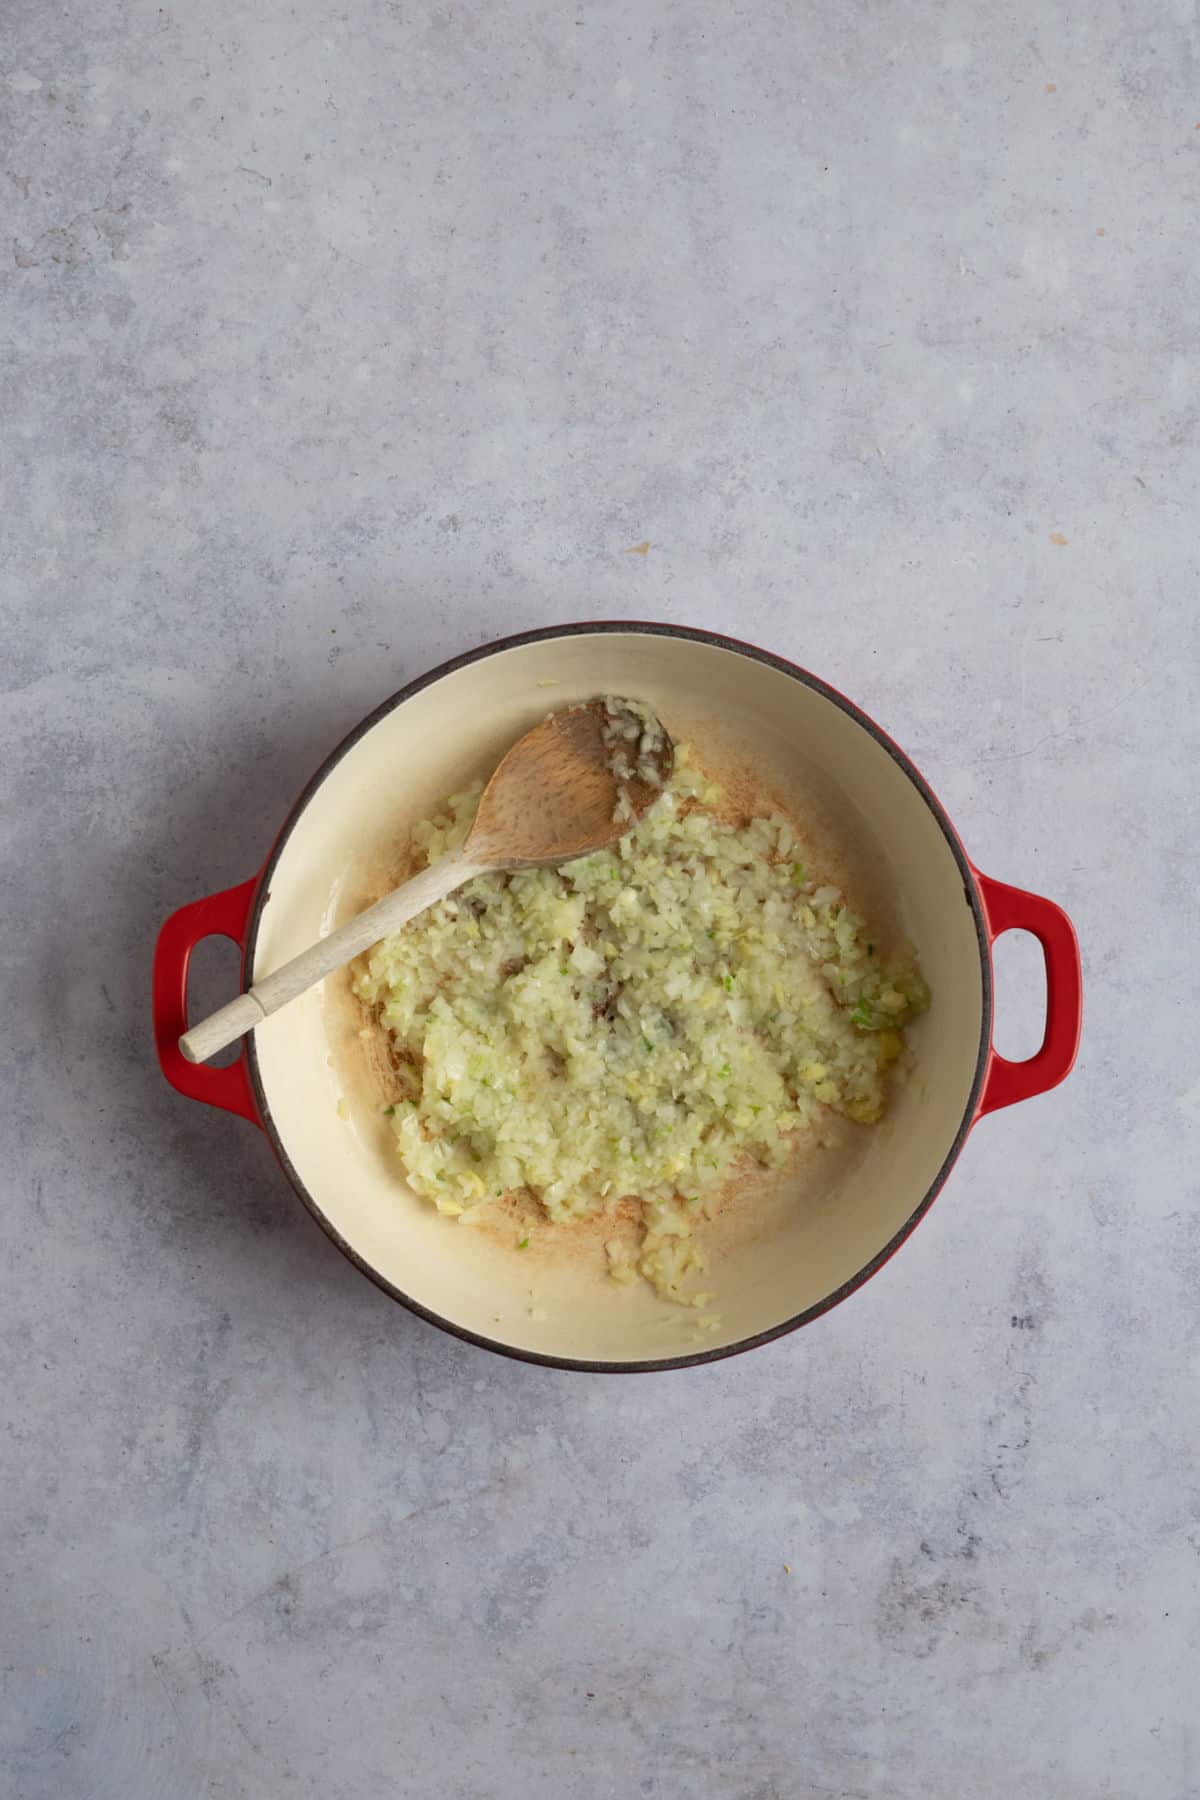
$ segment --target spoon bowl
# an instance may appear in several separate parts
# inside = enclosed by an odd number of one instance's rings
[[[524,735],[506,754],[484,789],[474,822],[462,848],[466,859],[484,869],[556,866],[610,846],[641,818],[671,777],[674,754],[673,742],[654,716],[628,701],[597,700],[552,714]]]

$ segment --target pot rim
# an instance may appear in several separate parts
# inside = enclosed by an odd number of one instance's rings
[[[352,1247],[322,1210],[293,1165],[272,1116],[260,1070],[255,1034],[249,1033],[247,1055],[250,1082],[260,1123],[285,1174],[311,1215],[347,1259],[383,1291],[415,1315],[467,1343],[525,1363],[587,1373],[645,1373],[692,1367],[739,1355],[794,1332],[833,1309],[872,1278],[889,1261],[928,1212],[946,1182],[978,1114],[990,1056],[993,1013],[993,986],[988,923],[973,867],[942,804],[913,762],[867,713],[832,686],[792,661],[747,642],[708,629],[647,621],[604,620],[542,627],[500,638],[449,659],[405,685],[369,713],[325,758],[291,807],[262,869],[247,926],[243,985],[250,987],[262,913],[279,860],[311,799],[336,766],[374,726],[415,695],[458,670],[508,650],[532,644],[585,635],[647,635],[702,643],[763,663],[816,691],[860,725],[901,768],[933,815],[960,870],[979,945],[983,1002],[976,1065],[963,1116],[937,1174],[909,1217],[881,1250],[835,1291],[789,1319],[730,1344],[676,1356],[621,1362],[549,1355],[506,1344],[447,1319],[389,1281]]]

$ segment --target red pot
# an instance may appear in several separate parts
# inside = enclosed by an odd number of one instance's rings
[[[928,1210],[980,1116],[1051,1089],[1071,1071],[1081,1031],[1081,974],[1077,940],[1067,915],[1051,901],[986,877],[972,866],[939,802],[906,755],[859,709],[811,674],[771,654],[714,634],[668,626],[613,623],[550,628],[502,641],[447,663],[386,701],[329,756],[293,806],[259,876],[179,909],[163,926],[155,953],[153,1003],[158,1056],[166,1079],[182,1094],[238,1114],[263,1129],[300,1196],[341,1250],[392,1296],[449,1331],[501,1352],[569,1368],[642,1369],[686,1365],[753,1347],[807,1322],[848,1296],[888,1259]],[[601,1231],[549,1227],[521,1254],[504,1220],[461,1228],[418,1199],[406,1184],[371,1081],[343,973],[265,1022],[229,1068],[194,1067],[181,1056],[189,957],[200,939],[217,933],[239,944],[247,985],[366,903],[395,864],[396,845],[442,794],[490,768],[516,736],[551,706],[613,690],[645,698],[707,760],[753,774],[754,783],[815,828],[858,904],[915,943],[934,1000],[909,1032],[915,1067],[878,1127],[849,1129],[840,1148],[804,1156],[786,1178],[729,1206],[708,1228],[720,1326],[698,1343],[695,1317],[639,1287],[617,1290],[605,1279]],[[1013,927],[1031,931],[1045,952],[1048,1018],[1041,1048],[1026,1062],[1008,1062],[992,1048],[992,942]]]

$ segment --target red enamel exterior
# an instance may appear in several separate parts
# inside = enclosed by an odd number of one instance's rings
[[[219,1068],[189,1063],[179,1048],[179,1039],[188,1030],[187,984],[190,959],[197,945],[206,937],[217,935],[231,939],[239,949],[244,969],[247,927],[259,877],[255,877],[232,888],[185,905],[169,917],[159,932],[153,963],[152,1004],[156,1046],[161,1069],[170,1085],[184,1095],[236,1114],[260,1126],[261,1122],[248,1079],[245,1048],[235,1063]]]
[[[1047,994],[1046,1023],[1042,1045],[1033,1057],[1015,1063],[992,1050],[977,1117],[1047,1091],[1064,1080],[1074,1064],[1080,1040],[1082,1020],[1082,972],[1078,942],[1071,920],[1059,906],[1045,898],[995,880],[975,870],[989,927],[989,949],[1005,930],[1026,929],[1039,940],[1045,961]]]

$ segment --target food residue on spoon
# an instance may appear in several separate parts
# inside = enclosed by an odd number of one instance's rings
[[[605,698],[602,737],[608,766],[617,783],[617,799],[612,818],[616,824],[632,823],[638,816],[629,794],[629,784],[636,780],[651,788],[660,789],[663,785],[662,756],[667,741],[665,731],[656,715],[644,704],[610,696]]]

